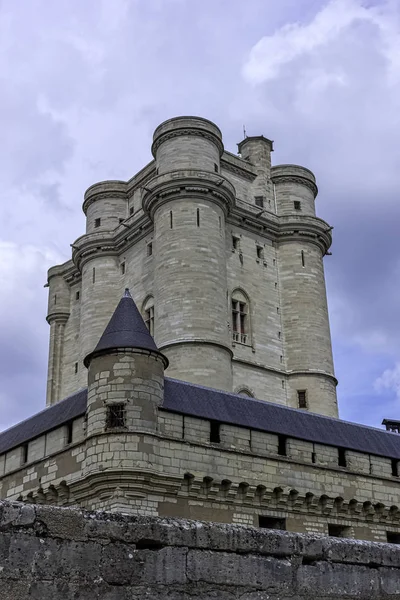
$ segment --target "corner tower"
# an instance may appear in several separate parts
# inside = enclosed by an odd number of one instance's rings
[[[225,221],[234,204],[235,191],[231,183],[220,174],[220,159],[223,152],[222,135],[217,126],[205,119],[194,117],[179,117],[164,122],[155,130],[152,148],[158,175],[147,184],[143,197],[143,207],[154,223],[154,248],[155,328],[158,346],[169,359],[171,367],[170,374],[184,380],[226,390],[232,390],[231,343],[228,335],[227,272],[225,241]]]

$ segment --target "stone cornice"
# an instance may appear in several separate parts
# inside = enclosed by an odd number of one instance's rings
[[[224,149],[223,145],[222,140],[210,131],[207,131],[203,129],[191,128],[178,128],[171,131],[165,132],[155,139],[152,145],[151,149],[153,156],[156,156],[157,151],[160,146],[165,142],[171,139],[181,136],[194,136],[201,137],[210,141],[216,145],[219,151],[220,155],[222,154]]]
[[[204,171],[192,170],[182,170],[163,174],[158,176],[152,180],[144,191],[142,199],[143,210],[153,219],[155,211],[158,207],[173,199],[186,198],[194,198],[199,197],[217,203],[226,214],[229,214],[235,203],[235,190],[232,184],[223,176]]]
[[[257,175],[254,167],[249,163],[230,153],[224,152],[221,158],[221,170],[223,169],[236,175],[245,180],[252,182],[254,181]]]
[[[156,129],[153,136],[152,153],[154,157],[161,144],[168,140],[181,136],[194,136],[201,137],[210,141],[216,145],[221,156],[224,150],[222,139],[222,134],[219,128],[213,123],[207,119],[193,116],[182,116],[173,118],[163,122]]]

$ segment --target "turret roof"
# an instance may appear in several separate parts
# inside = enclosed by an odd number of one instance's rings
[[[114,350],[120,348],[127,348],[147,350],[161,355],[127,287],[125,292],[113,314],[96,347],[84,360],[85,367],[88,367],[93,356],[97,354],[103,354],[110,350]],[[168,360],[163,356],[165,364]]]

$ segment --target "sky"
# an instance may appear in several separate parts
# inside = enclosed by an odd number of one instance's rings
[[[46,269],[71,258],[70,244],[84,232],[85,219],[81,209],[84,190],[97,180],[128,179],[150,160],[151,134],[161,121],[181,114],[200,115],[216,122],[223,131],[225,148],[233,153],[242,137],[244,123],[248,135],[263,135],[275,141],[274,163],[297,163],[308,167],[316,174],[318,183],[317,214],[334,226],[332,252],[325,264],[340,414],[343,419],[379,426],[383,417],[400,419],[400,197],[400,4],[395,0],[121,0],[28,0],[0,0],[0,430],[44,408],[49,328],[45,320],[47,306]]]

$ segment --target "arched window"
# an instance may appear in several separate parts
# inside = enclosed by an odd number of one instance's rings
[[[232,294],[231,306],[232,320],[232,337],[233,341],[243,344],[250,345],[251,343],[250,321],[249,304],[249,300],[246,294],[241,290],[237,289]]]
[[[145,323],[151,335],[154,336],[154,296],[148,296],[143,304],[142,313]]]
[[[236,394],[237,394],[242,396],[254,398],[254,394],[251,391],[251,390],[245,387],[244,387],[237,389]]]

